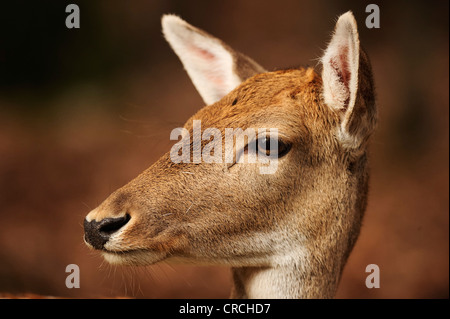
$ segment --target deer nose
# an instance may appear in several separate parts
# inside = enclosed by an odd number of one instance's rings
[[[86,242],[88,243],[96,249],[103,249],[104,245],[107,243],[111,236],[125,225],[131,218],[129,214],[126,214],[125,216],[114,218],[105,218],[98,222],[94,220],[88,221],[86,218],[84,221],[84,229],[85,233],[84,237]]]

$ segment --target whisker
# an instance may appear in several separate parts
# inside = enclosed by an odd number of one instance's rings
[[[92,208],[86,203],[82,201],[81,202],[84,206],[90,210],[92,210]]]
[[[193,206],[193,202],[186,211],[185,214],[188,213],[188,212],[191,208]]]

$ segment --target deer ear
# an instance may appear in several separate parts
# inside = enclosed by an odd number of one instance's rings
[[[331,40],[321,60],[323,67],[322,75],[323,85],[323,96],[326,104],[340,114],[341,120],[337,136],[341,143],[348,148],[356,149],[367,139],[374,128],[376,120],[376,114],[373,79],[372,72],[369,60],[365,53],[360,47],[357,25],[353,14],[349,11],[339,17]]]
[[[256,74],[266,71],[251,59],[240,53],[236,52],[230,48],[220,40],[199,29],[192,26],[180,18],[174,15],[164,15],[162,18],[162,27],[164,36],[180,59],[189,76],[206,104],[209,105],[219,100],[240,84],[244,80]]]

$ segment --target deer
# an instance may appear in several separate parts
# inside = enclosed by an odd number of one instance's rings
[[[256,142],[257,152],[266,153],[270,150],[276,158],[278,166],[274,174],[261,174],[258,168],[265,164],[236,161],[232,163],[172,162],[168,152],[138,176],[114,192],[84,218],[84,241],[91,248],[100,252],[106,261],[114,265],[152,265],[160,262],[226,266],[231,268],[232,286],[230,298],[272,298],[276,299],[319,298],[335,298],[343,269],[359,235],[368,200],[369,170],[369,141],[377,122],[374,82],[370,60],[360,44],[356,21],[353,12],[349,11],[338,17],[331,39],[318,63],[321,67],[320,73],[312,67],[268,71],[246,55],[234,50],[221,40],[171,14],[162,15],[162,33],[180,60],[206,105],[186,121],[183,128],[193,134],[193,120],[201,120],[202,128],[215,127],[223,133],[226,128],[278,128],[277,138],[268,135],[260,136]],[[240,149],[232,149],[235,155],[247,156],[248,144]]]

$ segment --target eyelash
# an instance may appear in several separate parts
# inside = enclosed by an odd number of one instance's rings
[[[258,139],[246,145],[244,149],[244,154],[248,154],[249,145],[257,143],[253,149],[257,150],[258,154],[263,154],[264,156],[275,157],[280,158],[286,155],[290,150],[292,146],[290,143],[287,143],[280,139],[278,139],[277,143],[278,149],[276,150],[276,154],[270,154],[271,148],[270,149],[270,144],[271,138],[266,136]],[[269,143],[266,143],[268,139]]]

